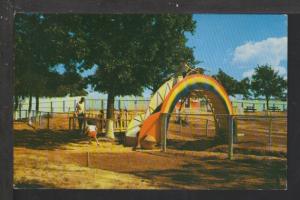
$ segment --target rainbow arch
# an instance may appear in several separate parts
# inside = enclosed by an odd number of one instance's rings
[[[199,74],[194,74],[186,77],[177,83],[170,91],[163,102],[160,111],[157,112],[149,116],[144,122],[140,130],[138,137],[138,144],[142,144],[142,143],[149,135],[153,139],[158,143],[160,142],[161,130],[161,115],[164,114],[171,113],[173,110],[177,102],[183,97],[188,95],[191,91],[196,90],[200,92],[202,96],[206,98],[210,104],[215,117],[215,126],[217,132],[227,132],[228,126],[228,120],[227,115],[233,115],[233,108],[227,93],[222,85],[210,76]]]
[[[222,85],[217,82],[216,80],[209,76],[198,74],[194,74],[196,75],[191,75],[187,77],[175,85],[167,96],[163,104],[161,109],[161,113],[171,113],[174,108],[176,104],[179,100],[182,97],[188,95],[188,93],[192,90],[199,89],[203,89],[202,93],[205,95],[206,93],[211,92],[215,94],[214,98],[219,98],[222,102],[223,108],[226,110],[219,110],[221,109],[217,110],[222,112],[218,113],[219,114],[233,114],[233,110],[232,105],[226,92]]]

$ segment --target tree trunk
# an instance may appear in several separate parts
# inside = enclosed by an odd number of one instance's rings
[[[32,103],[32,95],[30,95],[29,98],[28,113],[28,122],[31,126],[32,123],[31,121],[31,117]]]
[[[269,97],[266,97],[266,102],[267,110],[269,110]]]
[[[29,114],[31,112],[32,108],[32,95],[30,95],[29,98],[28,113]]]
[[[36,114],[39,110],[39,96],[34,97],[36,98],[36,109],[35,107]]]
[[[19,104],[19,97],[17,96],[15,96],[14,102],[15,100],[14,104],[15,102],[14,106],[14,110],[15,112],[18,108]]]
[[[15,121],[16,117],[16,112],[18,108],[19,102],[19,97],[18,96],[14,96],[14,107],[13,118]]]
[[[111,139],[115,139],[114,132],[114,100],[115,96],[113,94],[109,93],[108,95],[107,104],[107,115],[106,119],[107,117],[106,128],[106,137],[110,138]]]

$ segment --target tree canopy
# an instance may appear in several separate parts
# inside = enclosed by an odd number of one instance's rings
[[[170,14],[158,15],[51,15],[27,14],[25,15],[17,15],[16,20],[16,77],[15,82],[16,96],[57,96],[82,94],[84,88],[88,83],[97,91],[108,94],[108,118],[112,118],[114,96],[141,95],[145,87],[155,90],[179,67],[180,63],[184,62],[192,66],[196,63],[193,56],[193,49],[186,46],[187,39],[185,33],[193,33],[195,25],[191,15],[174,15]],[[97,66],[95,73],[84,80],[80,73],[87,69],[91,69],[93,66]]]
[[[227,92],[228,95],[234,96],[238,94],[242,95],[244,98],[248,98],[250,94],[250,90],[249,92],[250,86],[250,82],[249,78],[245,78],[239,81],[235,79],[231,76],[227,74],[223,71],[220,68],[218,72],[215,76],[214,74],[213,77],[219,82],[220,82]]]
[[[271,66],[269,65],[263,65],[259,66],[259,65],[255,68],[255,72],[252,77],[251,84],[251,88],[253,92],[255,97],[264,96],[266,100],[267,108],[269,107],[269,101],[271,97],[279,98],[283,98],[286,94],[287,90],[287,82],[283,77],[279,75],[277,71],[273,70]]]

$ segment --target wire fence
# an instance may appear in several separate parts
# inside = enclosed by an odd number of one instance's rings
[[[166,129],[166,136],[162,136],[162,149],[166,148],[182,150],[200,151],[202,150],[209,151],[226,152],[231,156],[235,153],[275,156],[281,156],[286,157],[287,145],[287,117],[286,113],[278,112],[269,112],[267,116],[264,113],[260,114],[234,115],[225,115],[208,113],[175,113],[167,114],[168,123],[161,123],[162,129]],[[67,130],[79,130],[79,118],[75,116],[72,112],[68,113],[44,112],[41,111],[37,112],[33,111],[29,113],[25,109],[21,111],[26,117],[18,119],[28,122],[36,129]],[[125,132],[128,126],[129,122],[133,119],[135,115],[141,113],[136,111],[119,110],[115,110],[114,115],[114,132]],[[84,117],[84,121],[91,119],[96,120],[99,133],[105,133],[106,127],[106,115],[105,110],[96,112],[87,112]]]
[[[74,99],[76,100],[61,100],[42,102],[39,103],[39,111],[43,112],[58,113],[67,113],[74,112],[78,100]],[[135,112],[145,111],[148,105],[149,101],[150,100],[135,99],[137,100],[117,100],[119,99],[115,100],[114,107],[118,110],[137,111]],[[98,112],[102,110],[106,110],[107,106],[107,101],[104,99],[86,99],[85,102],[85,108],[87,112]],[[29,104],[27,103],[19,103],[14,113],[14,119],[19,120],[19,119],[28,118],[29,112]],[[36,103],[34,102],[31,107],[31,113],[34,113],[36,108]]]
[[[237,153],[272,156],[281,156],[286,157],[287,145],[287,118],[286,114],[278,113],[274,113],[270,115],[224,115],[202,114],[179,114],[173,113],[168,115],[169,121],[167,125],[165,148],[181,150],[200,150],[211,151],[226,152],[231,156],[235,153]],[[164,144],[162,140],[162,149]]]
[[[18,121],[24,121],[30,124],[36,129],[64,130],[68,131],[72,130],[79,130],[79,121],[82,118],[75,116],[73,112],[68,113],[46,112],[41,111],[37,112],[33,111],[29,113],[27,110],[21,112],[25,113],[23,118],[18,119]],[[136,111],[116,110],[114,113],[114,132],[125,132],[129,123],[134,117],[135,115],[141,113]],[[106,111],[94,112],[91,111],[86,113],[82,119],[83,121],[83,126],[85,126],[87,120],[92,120],[97,122],[98,133],[105,133],[106,125]]]
[[[235,113],[241,114],[246,113],[252,113],[272,111],[275,112],[287,112],[287,103],[280,101],[270,101],[269,108],[267,108],[266,103],[261,101],[255,100],[235,101],[235,99],[232,103]],[[40,101],[38,110],[43,112],[60,113],[65,113],[74,112],[78,99],[70,99],[66,100]],[[136,99],[132,100],[116,99],[114,104],[115,110],[123,110],[140,112],[146,110],[150,101],[149,99]],[[193,101],[188,105],[184,105],[184,112],[187,114],[199,113],[206,112],[210,112],[210,108],[208,105],[206,100],[201,98]],[[95,112],[107,109],[107,103],[106,99],[85,99],[85,107],[88,112]],[[19,120],[17,119],[27,118],[29,110],[29,104],[20,102],[17,107],[14,113],[14,119]],[[33,102],[31,108],[32,112],[34,112],[36,108],[36,102]]]

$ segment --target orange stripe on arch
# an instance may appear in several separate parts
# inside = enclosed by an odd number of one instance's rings
[[[190,75],[185,78],[174,86],[170,92],[168,94],[162,106],[161,113],[167,113],[169,112],[172,105],[176,98],[183,90],[189,86],[191,86],[194,84],[201,83],[206,84],[214,88],[215,90],[220,96],[224,101],[229,112],[229,114],[233,114],[233,111],[231,103],[226,91],[225,90],[223,86],[216,81],[216,80],[209,76],[197,74],[193,75]]]

